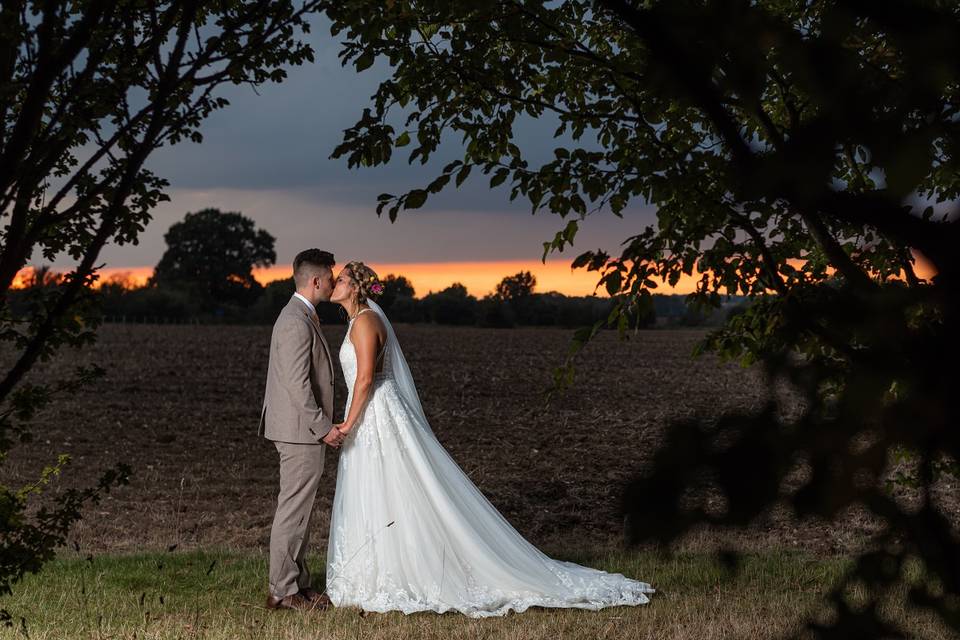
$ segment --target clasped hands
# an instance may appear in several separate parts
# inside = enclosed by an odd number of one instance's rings
[[[344,423],[334,424],[330,430],[323,438],[323,442],[335,448],[339,448],[342,443],[347,436],[349,431],[349,429],[344,428]]]

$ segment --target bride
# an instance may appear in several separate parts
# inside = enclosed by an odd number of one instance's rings
[[[654,590],[648,583],[550,558],[524,539],[480,492],[436,439],[425,417],[411,374],[389,320],[372,298],[384,290],[375,273],[360,261],[348,263],[339,274],[330,300],[345,308],[350,319],[339,353],[348,392],[345,420],[334,427],[347,434],[341,447],[327,553],[327,591],[334,606],[356,606],[367,611],[437,612],[456,611],[477,618],[524,611],[530,606],[592,609],[647,603]]]

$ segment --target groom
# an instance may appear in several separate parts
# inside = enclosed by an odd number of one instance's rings
[[[334,372],[328,344],[321,330],[315,307],[320,301],[328,301],[334,287],[332,268],[335,263],[333,254],[317,249],[308,249],[298,254],[292,264],[296,291],[278,316],[272,331],[266,386],[258,433],[274,442],[280,458],[280,490],[270,538],[270,553],[268,609],[309,609],[324,608],[330,604],[329,598],[311,588],[310,575],[305,559],[309,540],[311,513],[324,463],[325,444],[338,448],[345,436],[332,427],[334,387]]]

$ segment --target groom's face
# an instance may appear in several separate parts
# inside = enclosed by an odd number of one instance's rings
[[[329,301],[335,285],[332,269],[329,267],[324,267],[314,276],[313,283],[317,300],[325,302]]]

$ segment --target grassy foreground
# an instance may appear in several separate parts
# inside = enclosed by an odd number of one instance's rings
[[[848,565],[846,558],[820,559],[790,551],[749,554],[739,575],[727,581],[725,571],[709,554],[678,554],[669,559],[658,553],[609,552],[599,555],[568,553],[554,556],[642,579],[658,589],[647,606],[610,608],[600,611],[534,609],[500,618],[476,620],[457,614],[373,614],[361,618],[357,609],[334,609],[324,612],[270,612],[263,607],[267,576],[266,554],[232,551],[176,552],[94,557],[89,559],[74,555],[56,560],[18,586],[13,595],[0,600],[0,604],[14,615],[14,626],[0,629],[1,638],[61,639],[66,638],[168,639],[181,638],[229,639],[244,638],[277,640],[311,638],[425,638],[429,639],[508,638],[519,640],[570,638],[777,638],[801,630],[801,621],[811,614],[824,621],[826,608],[821,598]],[[949,637],[932,622],[912,614],[909,627],[920,637]],[[895,604],[884,611],[889,618],[903,622],[905,613]],[[322,575],[322,558],[314,557],[310,566]]]

